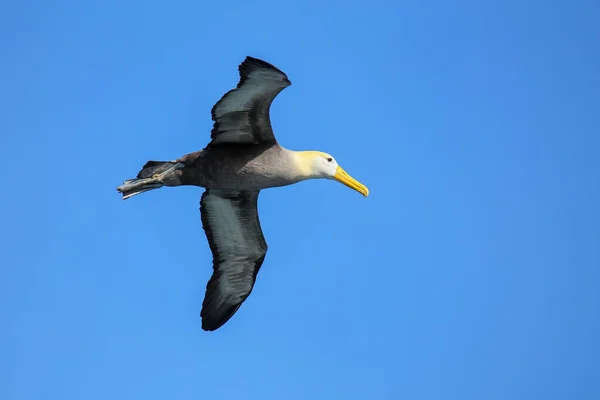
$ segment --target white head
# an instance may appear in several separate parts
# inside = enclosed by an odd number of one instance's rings
[[[335,159],[330,155],[326,153],[317,151],[303,151],[299,152],[295,152],[298,156],[298,166],[303,179],[333,179],[357,191],[367,197],[369,193],[368,188],[353,178],[340,167]]]

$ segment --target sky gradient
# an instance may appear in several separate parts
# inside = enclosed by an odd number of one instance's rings
[[[2,179],[0,286],[0,400],[62,399],[387,399],[435,400],[600,399],[600,111],[600,5],[592,1],[256,1],[252,2],[26,1],[0,4],[0,175]],[[122,201],[114,188],[135,175],[147,160],[168,160],[202,148],[210,139],[210,107],[238,81],[237,67],[246,55],[262,58],[285,71],[293,84],[276,98],[271,113],[275,134],[283,146],[297,150],[313,149],[330,152],[347,171],[370,188],[368,199],[332,181],[312,181],[262,192],[258,207],[269,250],[252,294],[226,326],[215,332],[201,331],[199,314],[212,257],[199,218],[200,188],[165,188]]]

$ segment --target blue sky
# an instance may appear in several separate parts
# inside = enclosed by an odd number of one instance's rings
[[[121,2],[71,1],[4,2],[0,7],[0,175],[2,179],[2,250],[0,276],[0,370],[2,399],[264,399],[600,399],[600,254],[600,143],[599,6],[591,1],[467,1],[453,2],[389,1]],[[212,261],[199,218],[200,188],[166,188],[123,201],[114,188],[134,175],[148,159],[172,159],[203,147],[209,139],[211,106],[237,83],[237,66],[246,55],[263,58],[285,71],[293,83],[273,103],[272,120],[278,139],[288,149],[317,149],[332,153],[344,168],[372,190],[368,199],[332,181],[311,181],[262,193],[259,204],[262,225],[270,248],[251,297],[223,328],[211,334],[200,329],[199,313]]]

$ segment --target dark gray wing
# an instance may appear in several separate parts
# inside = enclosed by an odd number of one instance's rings
[[[214,123],[211,133],[211,140],[207,147],[214,147],[226,144],[248,145],[262,143],[275,143],[276,141],[271,125],[269,112],[272,101],[282,90],[291,85],[285,73],[265,61],[247,56],[244,61],[238,67],[240,79],[236,88],[229,91],[213,106],[211,112]]]
[[[203,193],[200,203],[201,220],[213,255],[213,273],[207,285],[201,312],[202,330],[213,331],[219,328],[232,317],[252,291],[257,274],[265,258],[267,247],[260,224],[257,207],[258,191],[229,191],[208,189]]]

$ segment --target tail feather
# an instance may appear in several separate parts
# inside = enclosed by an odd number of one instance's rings
[[[144,179],[131,179],[126,181],[120,186],[117,189],[118,192],[122,193],[123,197],[122,199],[124,200],[141,193],[151,190],[159,188],[163,186],[163,184],[153,179],[148,178]]]
[[[173,171],[183,168],[183,164],[176,162],[148,161],[139,172],[136,179],[132,179],[125,181],[122,185],[117,188],[118,192],[122,193],[124,200],[136,195],[150,190],[157,189],[165,185],[165,183],[172,185],[172,176]]]
[[[148,161],[142,168],[136,177],[139,179],[149,178],[156,174],[159,174],[167,170],[177,164],[177,162],[161,161]]]

